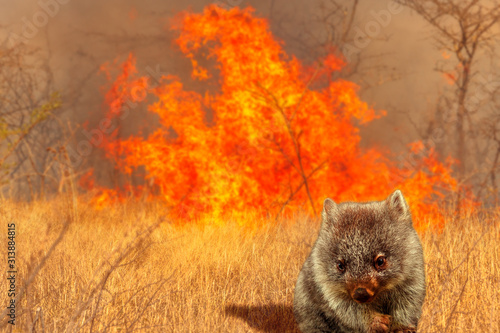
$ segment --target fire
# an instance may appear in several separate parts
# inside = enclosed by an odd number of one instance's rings
[[[442,50],[441,54],[444,59],[447,60],[451,58],[451,56],[446,50]]]
[[[128,14],[129,16],[130,21],[135,21],[137,19],[138,13],[137,9],[134,7],[132,7],[129,12]]]
[[[443,77],[444,77],[448,85],[454,85],[457,80],[457,77],[455,72],[445,72],[444,74],[443,72]]]
[[[202,94],[186,90],[178,77],[172,75],[163,77],[159,86],[153,87],[147,77],[138,76],[133,55],[122,66],[122,74],[117,77],[106,95],[108,111],[104,118],[117,126],[99,145],[107,159],[114,161],[117,172],[129,176],[143,169],[146,186],[135,186],[130,182],[108,189],[94,185],[91,173],[80,184],[86,188],[97,188],[96,207],[131,197],[142,197],[165,201],[178,221],[186,221],[207,216],[222,220],[226,216],[250,212],[272,216],[286,215],[303,208],[316,215],[321,209],[324,198],[329,197],[337,201],[356,200],[381,200],[396,188],[402,189],[413,210],[416,222],[423,230],[428,224],[429,218],[439,223],[442,219],[437,201],[458,186],[450,171],[452,162],[440,163],[434,153],[419,143],[412,145],[409,155],[420,154],[417,160],[404,166],[395,165],[388,153],[377,149],[361,149],[359,127],[384,115],[370,107],[357,96],[358,87],[354,83],[335,78],[335,74],[345,63],[332,54],[312,66],[306,66],[283,50],[282,43],[275,40],[265,19],[254,17],[252,8],[227,10],[210,5],[201,14],[182,12],[171,27],[179,33],[176,43],[181,51],[192,63],[192,78],[205,82],[211,89]],[[149,95],[157,100],[147,109],[159,116],[159,126],[147,137],[137,135],[122,139],[119,134],[119,121],[126,112],[132,112],[127,104],[143,102]],[[207,111],[213,115],[213,125],[205,122]],[[203,65],[215,61],[216,66]]]

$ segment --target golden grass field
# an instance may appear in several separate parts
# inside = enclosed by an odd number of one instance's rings
[[[14,222],[16,226],[16,237],[18,277],[16,281],[18,294],[23,285],[29,284],[23,297],[18,301],[15,326],[6,323],[6,317],[2,319],[0,331],[26,332],[297,332],[292,312],[292,305],[295,280],[317,234],[320,222],[301,216],[279,223],[262,221],[266,226],[256,229],[243,228],[235,221],[228,221],[223,225],[204,224],[176,226],[161,218],[165,212],[160,204],[125,204],[98,211],[80,203],[75,215],[64,200],[27,203],[1,202],[0,263],[6,273],[7,224]],[[500,332],[500,226],[498,213],[481,212],[482,217],[472,216],[455,221],[449,221],[441,235],[427,231],[422,237],[425,251],[428,290],[419,332]],[[0,281],[0,300],[3,310],[8,303],[8,281],[3,277]],[[154,231],[148,233],[147,228],[163,221]]]

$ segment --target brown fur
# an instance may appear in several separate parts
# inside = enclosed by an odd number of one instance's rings
[[[296,286],[294,302],[294,311],[299,327],[303,333],[323,332],[355,332],[364,333],[415,332],[421,313],[421,308],[425,295],[425,278],[423,252],[418,236],[413,228],[408,206],[400,191],[396,191],[384,201],[364,203],[342,203],[338,205],[329,199],[325,200],[322,216],[323,222],[316,242],[299,275]]]

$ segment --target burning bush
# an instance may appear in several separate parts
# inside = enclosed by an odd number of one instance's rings
[[[396,187],[403,191],[413,210],[417,227],[425,228],[431,220],[438,225],[442,220],[439,210],[439,202],[448,192],[457,190],[457,183],[451,174],[451,160],[441,164],[432,150],[424,150],[421,143],[412,144],[410,153],[420,156],[406,167],[397,166],[388,153],[375,148],[361,149],[359,127],[385,114],[374,110],[358,98],[356,85],[335,75],[345,62],[332,54],[310,66],[304,65],[296,58],[285,53],[280,42],[273,37],[265,19],[254,17],[252,8],[226,10],[210,5],[200,14],[185,12],[178,15],[172,26],[179,34],[176,42],[182,52],[192,63],[193,79],[217,84],[220,89],[202,94],[185,90],[179,78],[174,76],[163,77],[159,86],[153,87],[148,78],[137,76],[133,55],[122,66],[122,74],[116,78],[105,98],[109,109],[105,117],[109,124],[129,111],[126,104],[144,101],[147,96],[155,96],[156,102],[147,109],[158,115],[160,126],[146,137],[139,135],[121,138],[116,127],[99,146],[114,163],[118,172],[127,176],[142,168],[147,187],[128,184],[111,189],[96,187],[91,171],[80,183],[87,188],[98,188],[95,203],[100,205],[122,200],[131,195],[164,200],[172,208],[172,215],[182,221],[209,215],[222,219],[231,212],[253,212],[275,216],[305,209],[316,216],[326,196],[338,201],[382,199]],[[214,117],[213,125],[205,121],[207,113]],[[217,66],[202,66],[213,61]]]

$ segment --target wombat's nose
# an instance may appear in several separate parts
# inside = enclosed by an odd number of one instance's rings
[[[370,298],[374,295],[370,295],[370,293],[364,288],[357,288],[354,292],[353,297],[355,300],[361,303],[364,303],[370,300]]]

